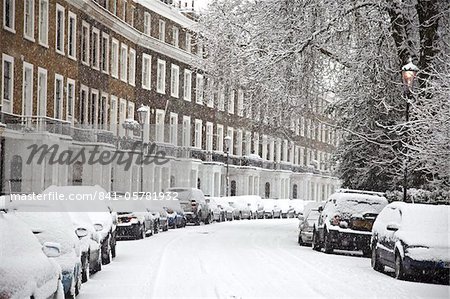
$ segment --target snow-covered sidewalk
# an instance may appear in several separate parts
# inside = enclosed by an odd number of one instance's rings
[[[117,257],[112,264],[103,267],[102,271],[91,277],[90,281],[82,286],[80,298],[137,298],[192,297],[236,298],[261,297],[346,298],[450,298],[450,286],[398,281],[388,275],[376,272],[370,266],[370,259],[354,255],[335,254],[329,255],[313,251],[311,248],[297,246],[297,219],[237,221],[173,230],[143,240],[118,242]]]

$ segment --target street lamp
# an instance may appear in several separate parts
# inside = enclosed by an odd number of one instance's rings
[[[408,63],[402,67],[402,78],[406,103],[405,115],[406,125],[409,120],[409,106],[412,95],[412,90],[415,79],[419,70],[417,66],[412,63],[412,58],[408,58]],[[404,168],[403,196],[403,201],[405,202],[407,198],[408,178],[407,179],[408,173],[408,148],[406,145],[406,158]]]
[[[2,195],[3,191],[3,179],[4,157],[4,153],[2,147],[3,142],[3,138],[2,136],[6,128],[6,125],[1,122],[0,123],[0,195]]]
[[[229,194],[229,154],[231,143],[231,137],[227,135],[224,139],[225,141],[226,151],[227,155],[226,160],[226,195],[228,198]]]
[[[141,105],[141,107],[137,109],[139,122],[141,126],[141,144],[140,171],[140,192],[143,192],[143,169],[144,149],[144,125],[147,119],[147,116],[150,108],[147,106]]]

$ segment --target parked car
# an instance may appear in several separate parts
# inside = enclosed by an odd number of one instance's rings
[[[180,200],[173,200],[173,198],[168,198],[164,200],[161,200],[161,203],[167,214],[168,226],[170,228],[181,228],[186,226],[187,221],[184,210],[183,209],[179,201]]]
[[[306,245],[310,245],[312,242],[313,231],[314,223],[317,221],[320,214],[319,210],[319,206],[307,210],[305,214],[300,213],[298,216],[299,221],[299,225],[298,244],[302,246]]]
[[[225,221],[225,217],[224,212],[213,197],[208,197],[207,196],[206,201],[211,211],[211,219],[214,221],[218,222]]]
[[[72,223],[74,229],[76,233],[80,240],[81,257],[82,269],[82,282],[87,282],[91,274],[95,273],[101,270],[102,266],[101,254],[100,237],[87,213],[88,212],[68,212],[69,217]]]
[[[59,243],[46,242],[42,246],[26,224],[19,220],[17,216],[10,212],[8,213],[3,210],[0,213],[0,230],[2,238],[0,245],[1,250],[0,259],[0,298],[59,298],[58,295],[63,296],[63,288],[61,280],[61,269],[54,259],[58,257],[61,252]]]
[[[192,223],[198,225],[202,222],[208,225],[211,221],[211,212],[207,204],[203,193],[200,189],[192,188],[185,188],[176,187],[172,188],[168,188],[168,192],[176,193],[180,203],[185,215],[187,223]]]
[[[115,200],[111,201],[112,209],[117,212],[117,231],[116,236],[118,240],[125,239],[135,239],[133,240],[143,239],[154,234],[154,217],[151,212],[149,212],[146,206],[146,199],[142,199],[138,196],[130,198],[126,198],[118,195]]]
[[[291,200],[287,199],[278,199],[280,200],[276,200],[276,204],[280,207],[281,211],[281,217],[284,218],[290,218],[294,217],[294,209],[291,204]]]
[[[230,205],[234,208],[233,215],[233,219],[238,220],[247,219],[251,219],[252,215],[251,208],[251,204],[246,202],[245,200],[241,198],[241,199],[233,197],[228,197],[228,201]]]
[[[372,226],[377,216],[388,203],[385,197],[380,193],[355,190],[338,190],[336,193],[332,194],[326,202],[323,209],[320,209],[320,216],[313,228],[313,238],[312,243],[313,249],[319,250],[323,247],[326,253],[331,253],[335,249],[358,250],[362,250],[365,256],[370,256],[370,242]]]
[[[149,212],[151,212],[155,219],[154,224],[154,233],[157,233],[159,230],[166,231],[168,230],[168,216],[166,211],[163,206],[163,199],[158,199],[160,200],[150,200],[146,202],[146,206]]]
[[[264,199],[263,203],[264,209],[264,218],[281,218],[281,210],[277,204],[276,205],[276,200],[272,199]]]
[[[412,204],[401,202],[394,202],[385,207],[376,220],[373,226],[371,244],[372,254],[371,263],[373,268],[378,271],[383,271],[385,266],[393,268],[397,279],[403,279],[423,273],[436,278],[440,278],[449,283],[450,257],[450,234],[449,230],[450,206],[418,204]]]
[[[235,208],[232,207],[229,203],[226,197],[221,197],[219,198],[215,198],[215,199],[218,204],[222,209],[224,212],[224,216],[227,221],[232,221],[233,219],[234,212]]]
[[[59,256],[54,258],[61,268],[62,274],[61,278],[64,290],[65,297],[75,297],[80,292],[82,280],[81,269],[81,257],[80,242],[73,228],[67,213],[59,212],[47,212],[46,206],[39,203],[37,207],[34,201],[32,204],[36,207],[36,212],[20,212],[22,204],[31,204],[27,202],[19,202],[15,209],[15,213],[19,219],[26,223],[36,237],[43,246],[48,242],[60,244],[60,252]]]

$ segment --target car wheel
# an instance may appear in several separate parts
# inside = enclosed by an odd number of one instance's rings
[[[371,264],[372,268],[376,271],[381,272],[384,270],[384,266],[379,262],[378,257],[377,251],[376,249],[376,245],[374,245],[372,249],[371,256]]]
[[[316,230],[313,231],[312,242],[312,249],[318,251],[320,250],[320,246],[319,246],[317,234]]]
[[[140,227],[138,239],[144,239],[146,236],[146,234],[144,226],[145,225],[141,225]]]
[[[303,246],[304,242],[303,244],[302,238],[300,233],[299,232],[298,239],[298,244],[301,246]]]
[[[406,276],[404,272],[403,263],[402,259],[399,253],[397,252],[396,251],[395,260],[395,278],[400,280],[404,280]]]
[[[325,233],[324,240],[324,249],[325,253],[332,253],[333,251],[333,247],[331,243],[330,236],[330,234],[326,232],[326,228],[324,228],[324,235]]]
[[[102,266],[101,251],[99,251],[98,254],[97,264],[96,265],[94,269],[95,269],[95,272],[98,272],[102,270]]]
[[[85,265],[82,271],[82,283],[86,283],[89,280],[90,276],[90,259],[89,254],[86,258]]]

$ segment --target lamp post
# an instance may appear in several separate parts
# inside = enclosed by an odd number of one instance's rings
[[[229,194],[229,154],[231,143],[231,137],[227,135],[224,139],[225,140],[226,152],[227,156],[226,157],[226,195],[228,198]]]
[[[4,140],[2,136],[6,128],[6,125],[1,122],[0,123],[0,195],[4,194],[3,193],[3,180],[4,156],[3,147],[2,149],[3,144],[3,140]]]
[[[412,90],[415,79],[419,70],[417,66],[413,64],[412,59],[413,58],[409,58],[407,64],[402,67],[402,78],[406,102],[405,115],[406,126],[408,125],[407,123],[409,120],[409,109],[410,101],[412,97]],[[409,160],[408,153],[408,146],[405,151],[406,156],[404,168],[403,189],[403,201],[405,202],[407,198],[408,178],[408,164]]]
[[[146,121],[149,110],[148,106],[141,105],[141,107],[137,109],[139,122],[141,126],[141,143],[140,164],[140,192],[143,192],[143,169],[144,149],[144,125]]]

